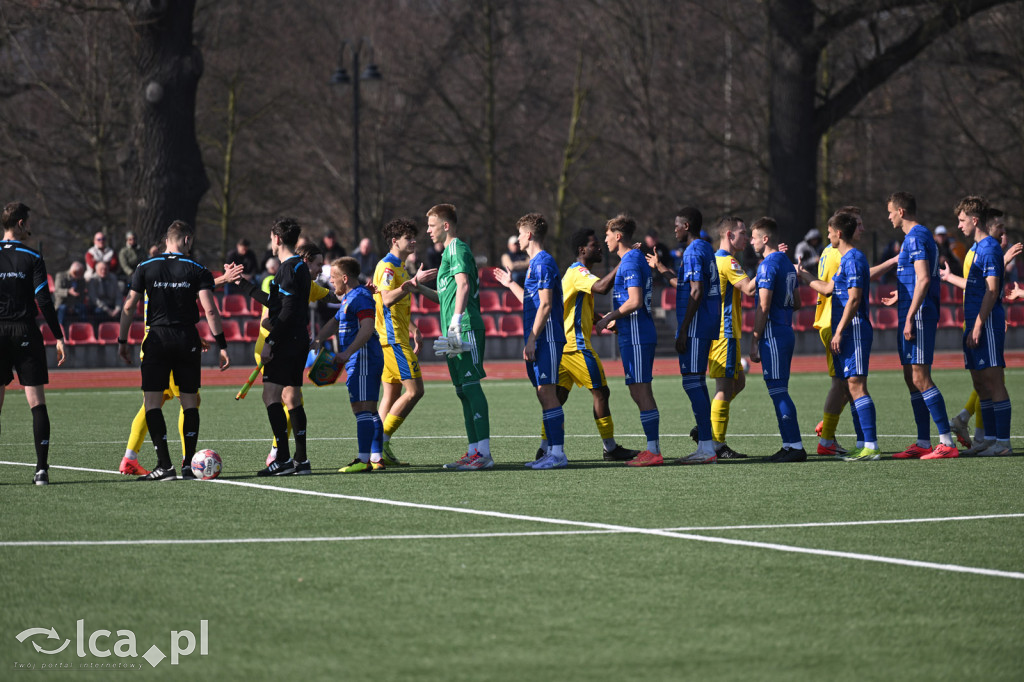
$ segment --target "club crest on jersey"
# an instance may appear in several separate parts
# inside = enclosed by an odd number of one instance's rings
[[[741,273],[742,269],[740,265],[735,259],[731,259],[731,267],[735,273]]]
[[[390,268],[386,268],[383,274],[382,283],[386,286],[390,287],[392,285],[394,278],[394,271]]]
[[[590,274],[589,270],[586,267],[582,266],[578,269],[580,273],[581,274],[585,276]]]

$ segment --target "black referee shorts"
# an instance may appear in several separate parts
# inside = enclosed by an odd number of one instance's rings
[[[199,334],[194,325],[179,327],[150,327],[142,346],[143,357],[141,365],[142,383],[142,390],[146,392],[162,392],[167,389],[172,371],[181,393],[197,393],[201,383],[201,357],[202,351]]]
[[[34,387],[48,384],[47,363],[43,338],[38,328],[33,324],[16,324],[6,323],[0,325],[0,385],[6,386],[14,380],[13,370],[16,370],[21,385]]]
[[[273,383],[285,386],[302,386],[306,360],[308,356],[310,343],[308,337],[302,336],[297,338],[277,340],[272,349],[272,359],[264,364],[263,373],[263,383]]]

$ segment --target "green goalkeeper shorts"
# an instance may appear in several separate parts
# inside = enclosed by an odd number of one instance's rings
[[[462,333],[463,352],[455,356],[448,356],[447,361],[450,375],[453,383],[457,388],[469,383],[477,383],[486,376],[483,363],[485,344],[485,335],[483,330],[474,329],[469,332]]]

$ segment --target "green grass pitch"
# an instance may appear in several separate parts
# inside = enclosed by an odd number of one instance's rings
[[[43,663],[84,671],[92,664],[135,664],[147,679],[518,680],[1019,680],[1024,663],[1024,517],[849,525],[831,523],[1023,514],[1024,458],[843,463],[816,457],[804,464],[774,465],[754,460],[636,470],[602,461],[588,394],[575,390],[566,407],[568,470],[536,472],[522,468],[537,448],[540,409],[527,381],[487,381],[496,470],[471,474],[439,469],[464,452],[461,412],[449,383],[428,383],[426,396],[395,437],[395,452],[414,466],[361,477],[336,474],[355,454],[355,423],[342,387],[305,390],[314,476],[268,480],[253,477],[268,451],[266,415],[257,391],[239,404],[232,388],[204,388],[199,446],[215,448],[225,460],[221,483],[141,484],[115,474],[141,394],[134,390],[51,391],[47,398],[52,421],[51,486],[31,486],[32,467],[0,463],[0,497],[4,514],[0,559],[6,583],[0,613],[0,676],[6,679],[68,678],[68,672],[37,674]],[[758,376],[732,406],[729,443],[740,452],[768,456],[780,446],[772,405]],[[898,451],[913,441],[913,419],[901,375],[883,372],[870,377],[884,453]],[[677,376],[655,380],[666,456],[689,454],[692,414]],[[4,404],[0,461],[32,464],[31,417],[20,394],[12,393]],[[84,632],[130,630],[137,640],[137,658],[77,656],[76,621]],[[809,451],[828,377],[797,374],[790,384]],[[199,633],[201,619],[208,622],[208,655],[193,654],[152,666],[141,657],[152,644],[169,656],[172,630]],[[638,414],[619,378],[613,380],[613,415],[621,443],[642,447]],[[958,412],[970,388],[965,372],[936,372],[950,414]],[[1022,370],[1009,370],[1016,448],[1024,449]],[[160,543],[25,545],[18,542],[118,540]],[[60,637],[15,637],[27,629],[53,627]],[[67,638],[72,642],[58,655],[37,654],[32,643],[53,649]],[[176,405],[164,409],[177,453]],[[155,458],[147,443],[141,460],[151,466]],[[96,642],[112,651],[118,634]],[[838,431],[853,433],[848,411]],[[34,664],[33,677],[14,666]],[[235,540],[203,544],[165,541]],[[60,464],[106,472],[59,469]]]

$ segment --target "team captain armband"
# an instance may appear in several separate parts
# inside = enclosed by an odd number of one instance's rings
[[[356,312],[356,316],[359,321],[370,319],[374,318],[376,313],[375,309],[367,309]]]

